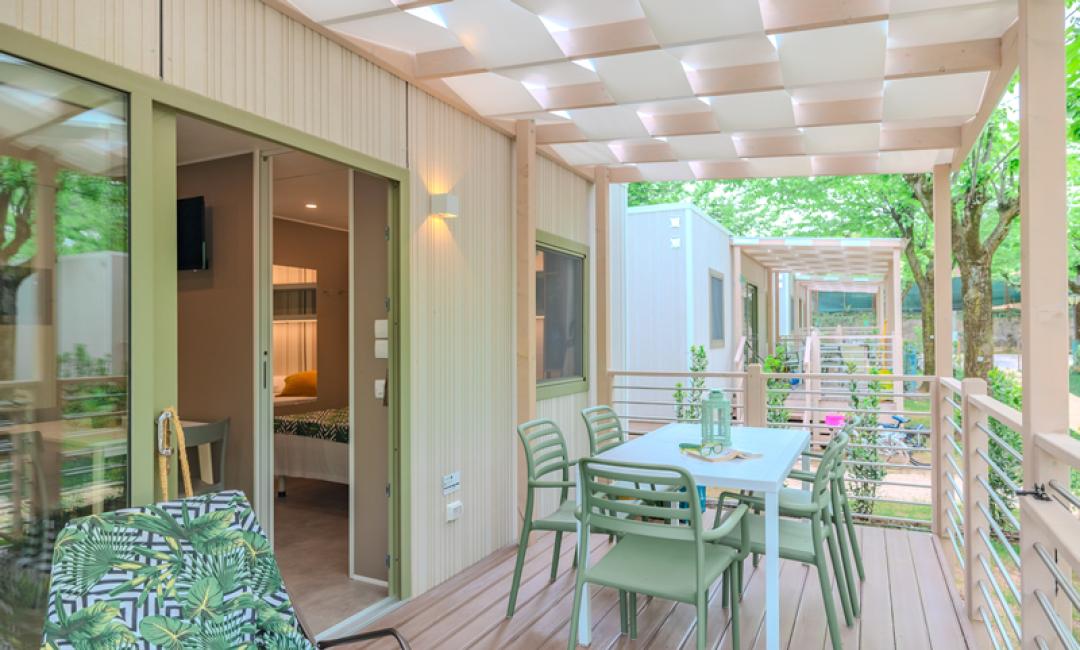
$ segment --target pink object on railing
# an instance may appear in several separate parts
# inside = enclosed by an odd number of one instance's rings
[[[842,427],[845,422],[845,417],[843,414],[833,413],[825,414],[824,423],[825,425],[831,427]]]

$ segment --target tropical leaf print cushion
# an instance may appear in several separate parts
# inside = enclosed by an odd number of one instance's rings
[[[276,434],[288,434],[308,437],[348,444],[349,440],[349,408],[335,408],[290,415],[274,416],[274,430]]]
[[[56,542],[48,611],[42,647],[78,649],[119,648],[215,649],[239,648],[312,649],[299,627],[270,546],[244,494],[235,490],[73,520],[62,530]]]

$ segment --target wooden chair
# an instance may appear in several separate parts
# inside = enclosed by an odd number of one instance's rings
[[[580,608],[585,582],[618,589],[621,629],[633,639],[637,636],[636,594],[645,594],[694,605],[697,612],[697,649],[706,648],[708,593],[712,584],[723,576],[730,595],[733,647],[738,649],[740,641],[737,584],[733,572],[749,552],[748,506],[740,505],[714,529],[705,529],[693,479],[685,469],[677,467],[590,459],[581,459],[582,482],[581,537],[578,542],[578,566],[568,645],[571,650],[576,648]],[[614,534],[620,539],[595,565],[588,566],[587,539],[592,532]]]
[[[570,474],[570,468],[577,463],[569,460],[566,442],[561,430],[551,419],[535,419],[519,425],[517,431],[524,449],[527,466],[527,495],[521,534],[508,604],[507,617],[513,616],[530,533],[534,530],[555,531],[555,537],[550,580],[554,581],[557,575],[563,533],[576,533],[575,503],[568,498],[569,489],[576,485]],[[533,520],[536,489],[559,489],[559,506],[555,512],[547,516]]]
[[[194,493],[198,495],[224,490],[224,477],[226,462],[227,443],[229,430],[229,418],[225,419],[207,424],[191,425],[184,427],[186,450],[190,457],[201,445],[210,445],[213,483],[204,482],[201,477],[206,468],[202,467],[201,458],[198,464],[198,472],[194,472],[192,478]]]

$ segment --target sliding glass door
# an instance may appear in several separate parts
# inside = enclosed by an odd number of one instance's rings
[[[128,95],[0,53],[0,647],[39,647],[54,538],[67,519],[125,506],[129,499],[128,481],[129,265]]]

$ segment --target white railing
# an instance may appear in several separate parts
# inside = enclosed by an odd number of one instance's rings
[[[990,396],[984,380],[861,373],[765,373],[754,363],[744,372],[703,373],[611,371],[617,390],[616,408],[634,433],[642,433],[668,422],[696,420],[673,393],[676,381],[703,393],[713,387],[728,391],[736,405],[737,422],[758,426],[810,428],[813,446],[826,444],[840,417],[853,438],[846,463],[849,497],[857,517],[865,523],[929,529],[941,542],[958,573],[957,587],[982,648],[1058,648],[1080,650],[1080,590],[1074,576],[1080,574],[1080,498],[1070,487],[1070,473],[1080,471],[1080,440],[1067,435],[1038,433],[1022,444],[1022,413]],[[635,408],[661,409],[643,417]],[[1036,484],[1035,476],[1050,477]]]

